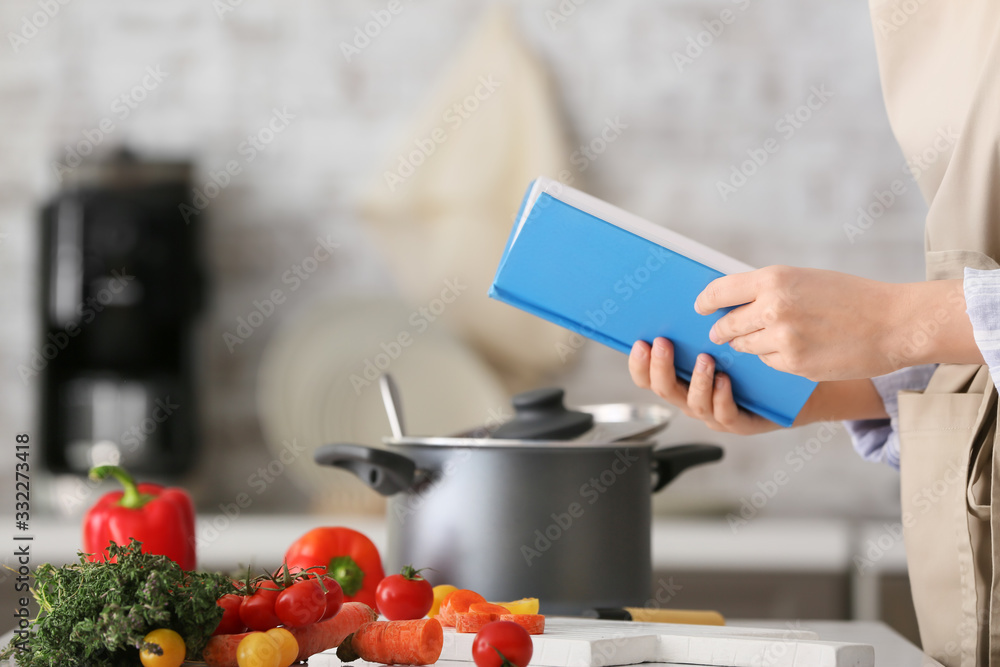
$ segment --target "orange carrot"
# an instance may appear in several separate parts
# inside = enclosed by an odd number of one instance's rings
[[[378,614],[364,603],[356,602],[346,602],[335,616],[311,625],[297,628],[287,628],[295,637],[299,647],[297,661],[305,661],[312,655],[338,646],[352,633],[362,626],[377,619]],[[237,658],[237,650],[239,643],[248,633],[218,635],[211,637],[203,652],[203,660],[212,667],[238,667]]]
[[[477,633],[486,625],[498,619],[498,615],[495,614],[473,611],[456,614],[456,631],[459,633]]]
[[[525,628],[529,635],[544,634],[545,620],[544,615],[538,614],[504,614],[499,616],[499,620],[512,621]]]
[[[364,625],[377,619],[379,614],[366,604],[361,602],[345,602],[337,614],[331,618],[313,625],[314,632],[309,632],[310,628],[288,628],[297,640],[299,647],[298,661],[305,661],[312,655],[338,646],[351,634]]]
[[[443,649],[443,629],[437,618],[400,621],[378,621],[365,624],[342,642],[337,651],[337,657],[343,662],[350,662],[358,659],[390,665],[428,665],[437,661]]]
[[[488,602],[482,596],[475,592],[467,589],[458,589],[448,594],[442,601],[438,618],[442,625],[450,627],[454,627],[456,623],[456,614],[468,612],[471,604]]]
[[[469,606],[469,612],[487,613],[495,616],[511,614],[510,610],[500,605],[486,602],[487,603],[474,603]]]

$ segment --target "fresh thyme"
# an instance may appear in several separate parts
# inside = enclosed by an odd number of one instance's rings
[[[141,553],[141,543],[133,539],[127,546],[111,545],[108,552],[117,562],[91,562],[81,553],[79,563],[58,567],[45,563],[35,568],[32,592],[40,607],[39,616],[32,622],[30,638],[20,643],[12,643],[0,651],[0,659],[14,657],[20,667],[114,667],[139,664],[138,654],[144,635],[157,628],[170,628],[184,638],[189,659],[199,659],[203,648],[221,619],[223,611],[215,602],[224,594],[238,592],[230,578],[223,574],[184,571],[166,556]]]

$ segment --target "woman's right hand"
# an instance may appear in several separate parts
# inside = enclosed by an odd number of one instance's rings
[[[629,357],[629,370],[634,383],[641,388],[650,389],[664,400],[680,409],[687,415],[704,422],[711,430],[747,435],[762,433],[781,428],[778,424],[738,407],[733,398],[730,378],[723,373],[716,373],[714,361],[710,355],[702,353],[698,358],[689,384],[677,377],[674,365],[673,344],[663,337],[654,339],[652,346],[641,340],[634,344]]]

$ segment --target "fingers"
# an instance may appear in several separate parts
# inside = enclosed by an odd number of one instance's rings
[[[684,406],[687,400],[687,389],[677,378],[674,363],[674,349],[672,343],[663,337],[654,339],[649,366],[650,384],[653,391],[662,398],[678,406]]]
[[[753,304],[748,304],[734,309],[721,318],[714,324],[709,333],[709,337],[712,342],[720,345],[729,342],[738,337],[746,335],[764,328],[764,323]]]
[[[751,302],[755,299],[758,291],[758,270],[749,272],[727,275],[712,281],[697,297],[694,305],[695,311],[702,315],[708,315],[721,308],[739,305]]]
[[[630,374],[633,381],[638,387],[645,389],[651,389],[650,378],[650,369],[649,365],[650,355],[650,346],[644,341],[635,341],[630,354],[628,364]]]
[[[633,382],[639,387],[653,390],[657,395],[680,409],[688,416],[698,419],[714,430],[738,433],[751,433],[772,430],[778,427],[760,417],[746,413],[739,409],[733,397],[731,380],[726,374],[715,372],[715,363],[711,356],[703,353],[698,356],[689,384],[677,378],[674,363],[674,349],[671,342],[663,338],[656,338],[652,346],[640,340],[634,344],[629,357],[629,369]]]
[[[780,353],[776,352],[770,352],[772,353],[762,354],[757,357],[766,365],[776,370],[792,373],[785,363]]]
[[[656,338],[652,346],[639,340],[633,345],[628,361],[629,371],[635,384],[644,389],[652,389],[660,397],[679,408],[688,416],[700,420],[713,430],[734,433],[761,433],[778,429],[777,424],[740,410],[733,398],[732,380],[725,373],[715,373],[715,362],[709,354],[699,354],[692,373],[690,385],[678,380],[674,362],[674,347],[666,338]],[[764,363],[778,362],[777,353],[761,357]]]
[[[733,398],[731,380],[726,374],[716,373],[712,400],[714,418],[724,429],[735,431],[740,426],[741,414]]]
[[[698,355],[695,366],[692,372],[690,384],[687,394],[687,404],[690,415],[704,422],[710,426],[717,424],[714,414],[713,397],[715,363],[711,356],[703,353]]]
[[[743,335],[737,337],[731,340],[729,344],[732,349],[737,351],[760,356],[762,357],[776,352],[778,348],[773,341],[773,337],[768,330],[760,329],[759,330]]]

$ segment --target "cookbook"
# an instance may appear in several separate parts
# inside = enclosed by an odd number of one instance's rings
[[[635,340],[651,341],[660,335],[674,342],[677,375],[689,381],[698,353],[706,352],[715,359],[717,369],[729,375],[737,405],[786,427],[791,425],[817,384],[813,381],[770,368],[756,356],[735,351],[727,345],[716,345],[707,337],[711,326],[731,308],[704,317],[693,310],[696,297],[712,280],[727,274],[754,270],[751,266],[552,179],[538,178],[528,187],[489,291],[489,296],[628,354]]]

